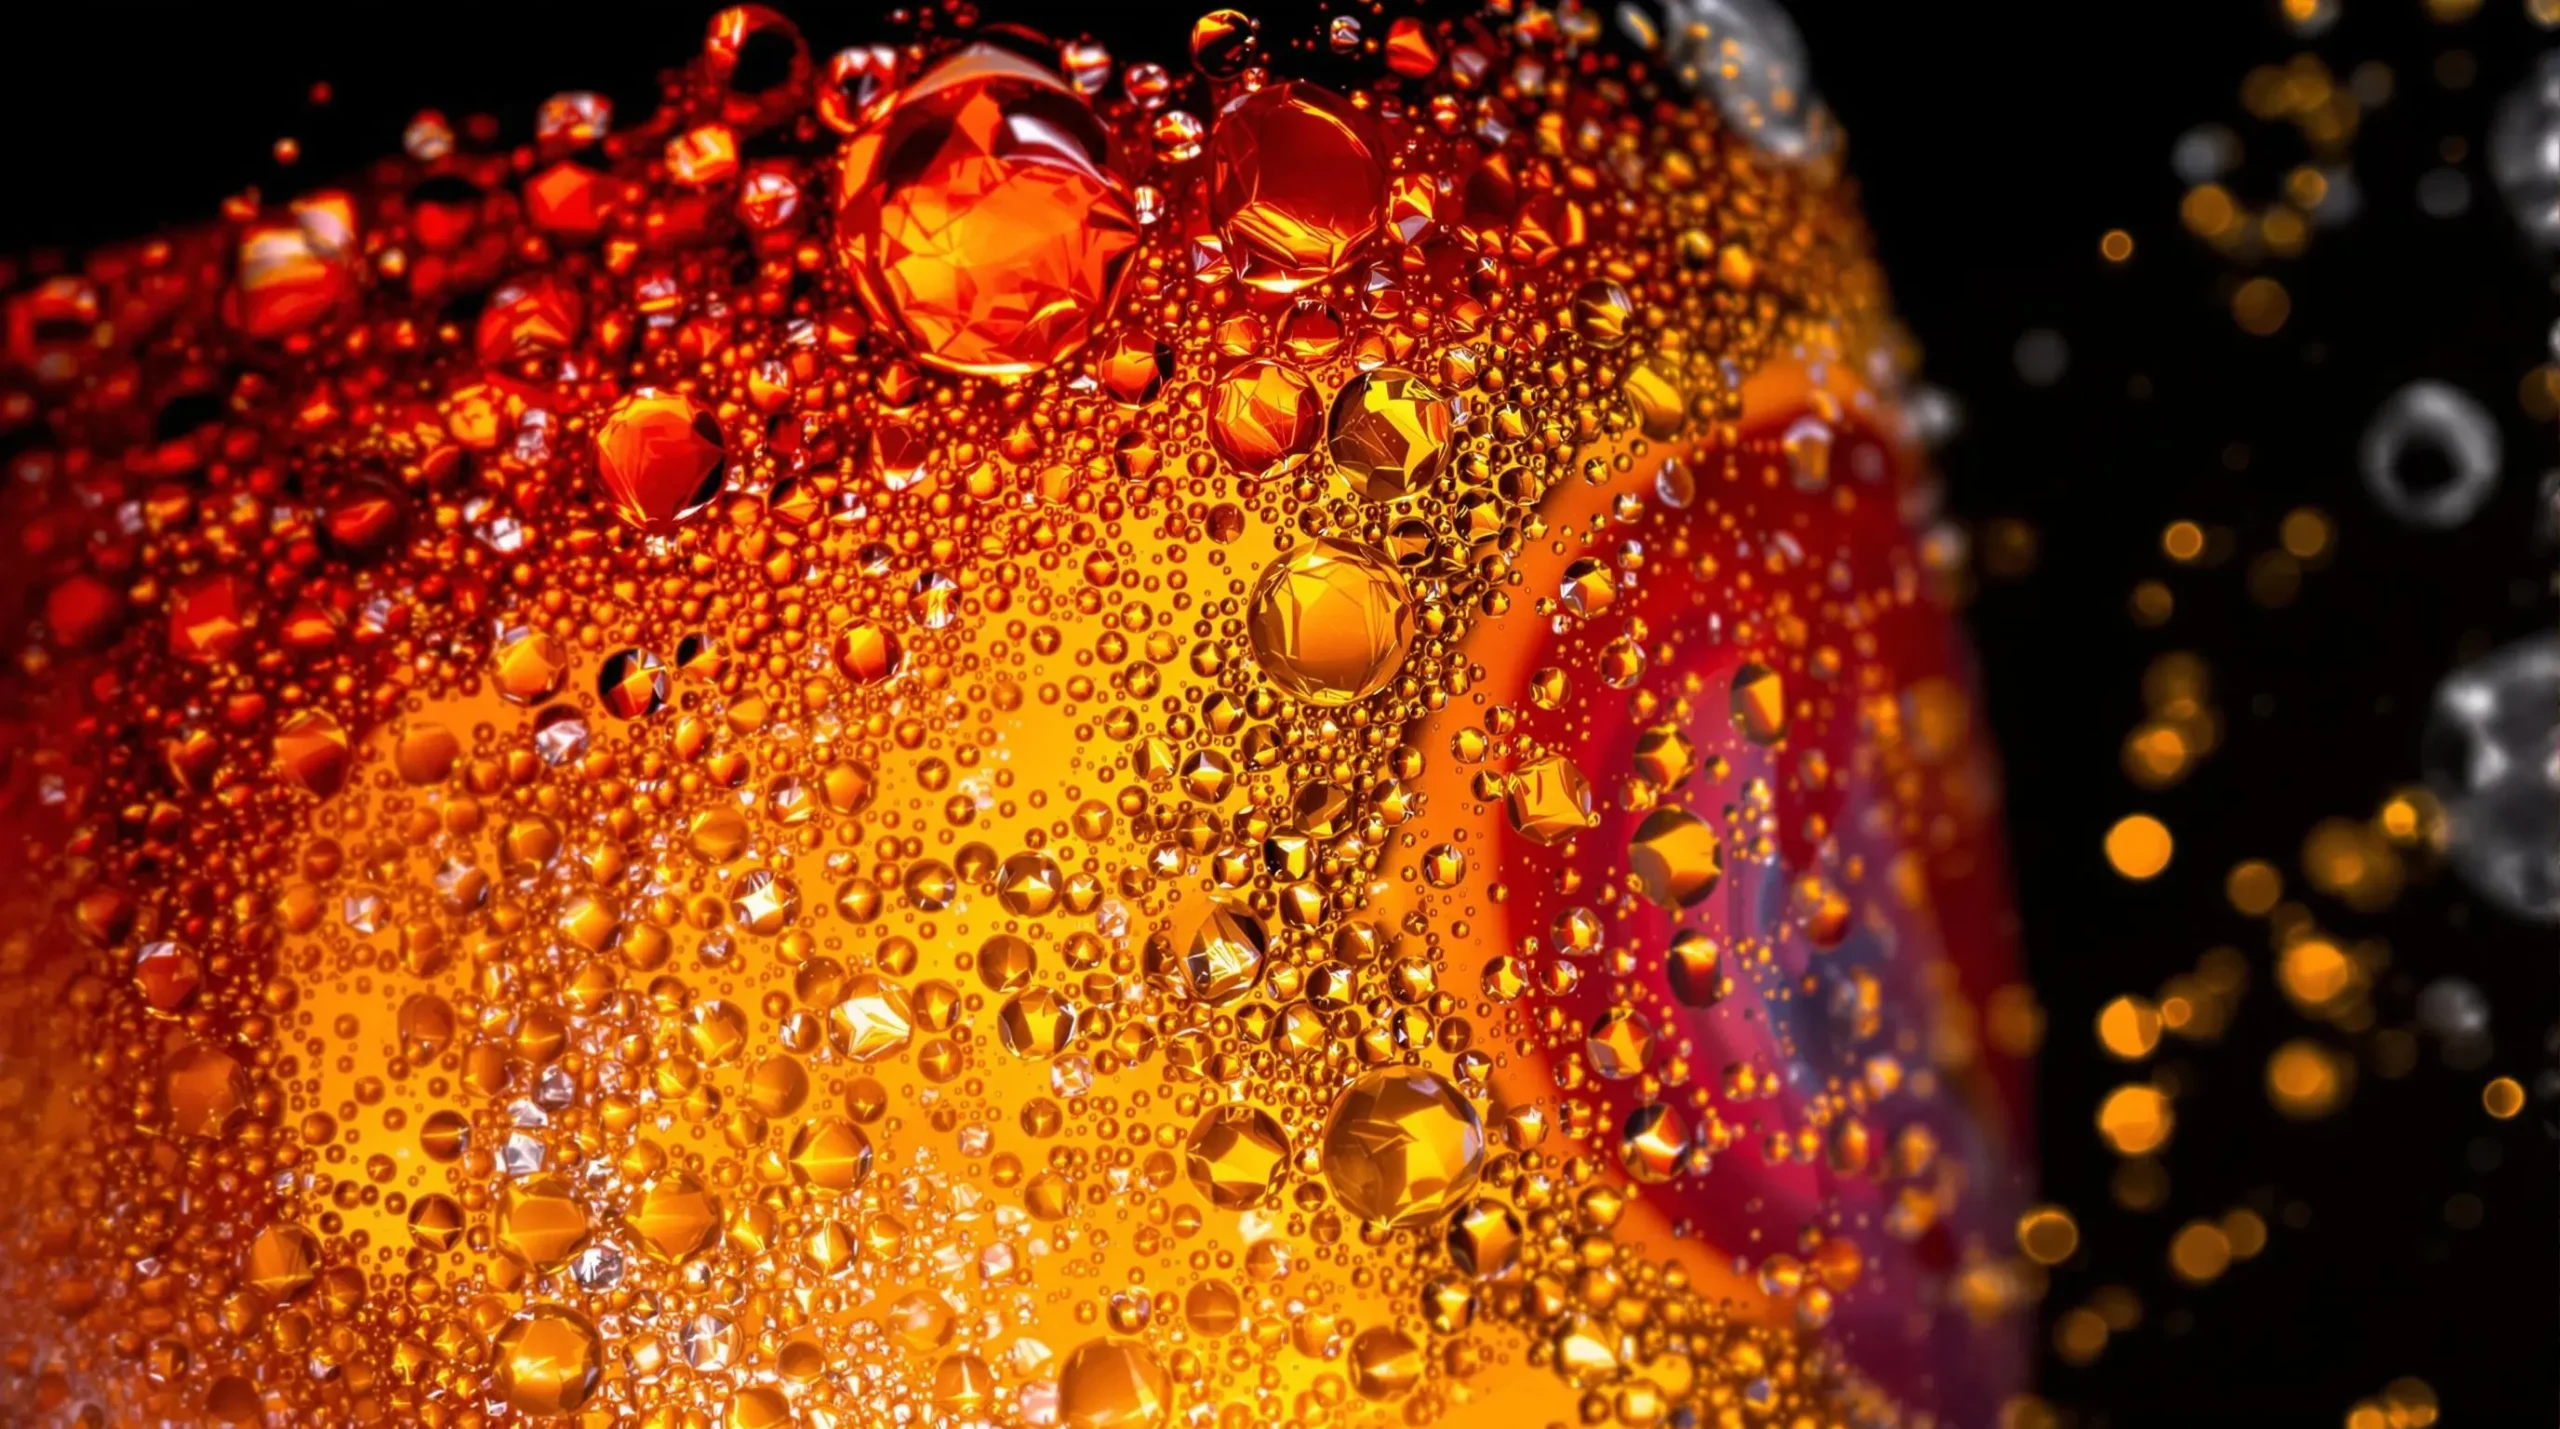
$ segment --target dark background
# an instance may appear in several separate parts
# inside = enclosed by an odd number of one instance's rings
[[[1974,609],[1991,721],[2004,755],[2026,947],[2051,1028],[2039,1074],[2044,1195],[2079,1215],[2085,1248],[2054,1276],[2047,1320],[2114,1283],[2140,1296],[2144,1320],[2086,1368],[2046,1357],[2041,1392],[2082,1424],[2329,1425],[2404,1374],[2428,1381],[2455,1425],[2553,1424],[2560,1399],[2560,1183],[2545,1103],[2502,1125],[2480,1113],[2480,1083],[2548,1066],[2560,935],[2506,921],[2438,877],[2375,918],[2313,903],[2333,931],[2389,938],[2394,961],[2375,998],[2384,1025],[2407,1024],[2416,987],[2457,972],[2489,994],[2496,1051],[2482,1068],[2450,1070],[2427,1048],[2407,1077],[2363,1076],[2342,1114],[2304,1127],[2280,1120],[2260,1089],[2266,1052],[2310,1028],[2274,990],[2263,928],[2228,909],[2221,874],[2242,857],[2271,858],[2298,890],[2301,836],[2324,816],[2362,817],[2417,772],[2418,732],[2435,679],[2462,657],[2552,623],[2549,550],[2533,544],[2534,483],[2560,452],[2518,409],[2517,379],[2550,353],[2551,277],[2517,238],[2479,156],[2490,110],[2549,41],[2511,0],[2490,0],[2467,24],[2434,24],[2416,0],[2347,0],[2345,19],[2315,42],[2289,35],[2270,0],[2125,5],[1795,0],[1820,86],[1848,127],[1850,162],[1930,379],[1959,397],[1967,423],[1942,456],[1957,517],[2024,521],[2038,539],[2031,573],[1986,581]],[[447,3],[368,23],[355,7],[88,5],[11,16],[0,131],[11,136],[0,253],[90,242],[208,216],[222,197],[255,183],[275,197],[389,152],[418,108],[492,112],[519,138],[542,97],[572,87],[607,91],[626,123],[649,110],[655,70],[691,54],[711,6]],[[2294,295],[2293,319],[2271,339],[2242,335],[2226,306],[2238,270],[2178,230],[2171,145],[2196,123],[2228,123],[2250,146],[2236,189],[2257,200],[2300,155],[2289,131],[2250,122],[2236,95],[2245,70],[2306,49],[2343,77],[2359,60],[2387,62],[2398,82],[2353,149],[2365,212],[2273,271]],[[2091,1111],[2132,1070],[2099,1056],[2090,1019],[2115,994],[2152,992],[2218,942],[2249,955],[2254,984],[2221,1045],[2163,1047],[2183,1083],[2167,1205],[2139,1217],[2115,1209]],[[2462,531],[2426,534],[2395,525],[2363,496],[2353,455],[2365,418],[2389,391],[2421,375],[2455,382],[2501,415],[2509,452],[2500,495]],[[2175,790],[2138,792],[2118,764],[2148,660],[2169,648],[2205,655],[2227,725],[2223,748]],[[2177,1225],[2248,1203],[2276,1225],[2267,1252],[2199,1290],[2169,1276],[2164,1250]],[[2333,557],[2281,611],[2251,603],[2242,571],[2295,506],[2318,505],[2338,527]],[[2176,865],[2147,886],[2116,879],[2099,854],[2105,827],[2137,808],[2159,814],[2180,837]],[[2231,529],[2240,555],[2216,568],[2173,571],[2160,553],[2161,527],[2181,517]],[[2454,136],[2468,141],[2469,212],[2448,220],[2421,214],[2414,186]],[[2014,345],[2032,327],[2062,335],[2070,367],[2049,389],[2021,380]],[[784,4],[821,49],[872,36],[855,6]],[[1177,61],[1184,12],[1111,32],[1122,57]],[[2169,579],[2179,610],[2163,630],[2136,628],[2126,598],[2145,577]],[[2102,263],[2099,235],[2121,226],[2137,240],[2132,263]],[[2467,1192],[2484,1208],[2476,1228],[2449,1225],[2447,1201]],[[2448,50],[2473,57],[2468,86],[2438,81]],[[304,161],[279,172],[269,146],[290,133]]]

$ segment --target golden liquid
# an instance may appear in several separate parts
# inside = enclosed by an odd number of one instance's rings
[[[1999,976],[1986,794],[1928,551],[1899,514],[1917,492],[1874,275],[1831,168],[1774,164],[1698,104],[1636,102],[1659,81],[1526,24],[1499,44],[1444,31],[1398,90],[1291,89],[1200,120],[1209,147],[1117,89],[1093,102],[1005,50],[893,55],[906,91],[862,107],[722,87],[758,15],[726,11],[659,117],[598,147],[412,160],[503,193],[577,162],[631,183],[601,238],[492,206],[441,248],[424,204],[259,230],[177,325],[267,365],[200,450],[117,458],[142,520],[106,597],[70,584],[12,695],[31,743],[8,815],[26,859],[0,943],[0,1110],[11,1126],[0,1372],[35,1422],[798,1424],[1839,1423],[1893,1417],[1912,1372],[1870,1360],[1884,1326],[1952,1379],[1964,1334],[2010,1354],[1997,1140],[1940,1148],[1998,1112],[1969,1011]],[[480,261],[516,275],[468,330],[415,315],[424,276]],[[1022,114],[1048,116],[1036,164],[996,144]],[[1239,151],[1233,128],[1258,122],[1313,150]],[[760,130],[807,159],[722,164]],[[1086,168],[1081,123],[1137,152]],[[1799,1000],[1843,1030],[1800,1038]],[[1465,117],[1498,95],[1505,138]]]

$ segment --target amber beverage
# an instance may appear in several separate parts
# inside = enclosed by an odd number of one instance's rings
[[[1791,29],[1766,0],[1684,0],[1669,13],[1523,6],[1123,25],[1110,45],[923,10],[831,55],[761,5],[724,10],[645,116],[575,91],[489,122],[424,114],[372,169],[5,279],[9,673],[0,688],[0,1423],[472,1426],[1986,1425],[2023,1380],[2023,1048],[1997,819],[1902,342]]]

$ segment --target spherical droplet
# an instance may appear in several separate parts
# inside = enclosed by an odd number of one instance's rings
[[[1229,1210],[1248,1210],[1268,1197],[1286,1166],[1290,1152],[1286,1134],[1275,1119],[1257,1107],[1233,1104],[1216,1107],[1204,1114],[1189,1136],[1185,1165],[1190,1181],[1212,1205]]]
[[[1052,989],[1032,986],[1008,999],[998,1011],[997,1028],[1000,1043],[1013,1055],[1032,1060],[1046,1060],[1061,1055],[1074,1040],[1079,1018],[1075,1006]]]
[[[1413,374],[1384,369],[1355,377],[1337,393],[1329,416],[1328,445],[1336,470],[1355,495],[1371,501],[1390,501],[1427,487],[1447,465],[1451,436],[1451,412],[1447,401]]]
[[[1253,62],[1257,45],[1259,22],[1238,10],[1221,8],[1207,12],[1194,22],[1190,42],[1194,67],[1209,78],[1222,80],[1236,78]]]
[[[1721,878],[1721,844],[1715,830],[1697,817],[1679,808],[1660,808],[1647,815],[1635,831],[1629,847],[1629,866],[1644,896],[1659,907],[1675,912],[1697,904],[1714,891]]]
[[[443,725],[427,721],[416,721],[404,727],[395,746],[393,760],[395,770],[404,782],[421,787],[439,784],[449,777],[460,757],[461,745],[457,736]]]
[[[1662,1184],[1676,1176],[1689,1152],[1692,1135],[1687,1120],[1676,1107],[1648,1103],[1633,1110],[1620,1125],[1617,1143],[1618,1162],[1632,1180],[1646,1184]]]
[[[177,1135],[213,1139],[222,1136],[230,1121],[246,1104],[253,1089],[248,1070],[229,1054],[205,1044],[195,1042],[172,1053],[164,1066],[166,1094],[172,1129]]]
[[[2132,881],[2147,881],[2166,868],[2173,854],[2174,840],[2165,825],[2151,816],[2138,814],[2125,817],[2111,827],[2104,839],[2105,856],[2119,874]]]
[[[1348,1354],[1354,1389],[1365,1398],[1380,1400],[1402,1396],[1419,1383],[1426,1369],[1426,1359],[1420,1347],[1408,1336],[1391,1326],[1371,1326],[1354,1337]]]
[[[1651,1020],[1639,1010],[1621,1007],[1610,1010],[1593,1024],[1585,1044],[1594,1071],[1608,1080],[1623,1080],[1643,1074],[1651,1068],[1655,1036]]]
[[[720,1224],[720,1201],[689,1171],[676,1170],[660,1174],[645,1184],[623,1208],[624,1227],[658,1258],[679,1263],[704,1249],[716,1237]]]
[[[1729,993],[1732,981],[1723,973],[1721,952],[1714,939],[1694,930],[1682,930],[1674,935],[1666,960],[1666,973],[1674,996],[1683,1006],[1702,1009],[1713,1006]]]
[[[1481,1172],[1484,1148],[1483,1126],[1473,1106],[1448,1081],[1420,1067],[1389,1067],[1366,1073],[1339,1095],[1322,1132],[1320,1166],[1328,1185],[1345,1208],[1364,1221],[1400,1228],[1433,1222],[1467,1197]]]
[[[492,666],[498,693],[508,702],[523,705],[539,704],[559,693],[566,683],[569,661],[567,647],[545,630],[520,627],[501,632],[492,651]]]
[[[598,692],[609,714],[627,720],[642,718],[664,707],[670,692],[670,680],[664,661],[652,652],[637,648],[623,650],[608,657],[600,666],[597,679]]]
[[[1606,349],[1618,347],[1626,340],[1634,314],[1634,300],[1625,288],[1614,281],[1600,279],[1584,284],[1575,294],[1571,315],[1575,331],[1595,346]]]
[[[1097,375],[1116,400],[1131,406],[1144,406],[1154,399],[1173,370],[1173,348],[1148,334],[1131,331],[1117,335],[1096,361]]]
[[[871,1167],[872,1149],[867,1136],[851,1122],[841,1118],[818,1118],[801,1126],[790,1141],[788,1160],[794,1182],[821,1192],[840,1194],[857,1188],[866,1178]]]
[[[603,1347],[596,1331],[583,1316],[556,1305],[538,1305],[510,1319],[495,1338],[497,1391],[513,1409],[528,1415],[571,1414],[584,1406],[603,1382]]]
[[[992,992],[1008,994],[1026,987],[1037,966],[1036,952],[1029,942],[1013,934],[995,934],[981,945],[976,958],[976,969],[982,983]]]
[[[321,1252],[319,1240],[308,1230],[293,1222],[278,1222],[261,1231],[249,1248],[242,1271],[243,1283],[275,1302],[290,1300],[307,1288],[318,1274]]]
[[[1776,671],[1755,663],[1746,663],[1737,669],[1732,680],[1730,706],[1734,727],[1755,744],[1770,744],[1784,737],[1789,724],[1782,678]]]
[[[1171,1379],[1144,1344],[1135,1341],[1101,1337],[1078,1346],[1065,1357],[1057,1376],[1057,1408],[1060,1423],[1068,1429],[1157,1429],[1167,1421],[1171,1400]]]
[[[982,44],[960,50],[898,93],[885,116],[846,143],[838,188],[836,254],[873,319],[898,337],[919,361],[951,372],[1016,376],[1049,367],[1081,348],[1110,308],[1138,239],[1138,226],[1122,184],[1107,165],[1109,136],[1084,99],[1052,72],[1006,50]]]
[[[597,427],[594,440],[598,477],[618,516],[645,530],[665,530],[690,517],[719,495],[724,486],[726,462],[724,437],[712,413],[686,396],[643,387],[617,401]]]
[[[1324,409],[1309,379],[1295,367],[1265,357],[1242,362],[1219,379],[1213,391],[1209,435],[1219,454],[1240,473],[1259,476],[1314,449]]]
[[[348,734],[337,719],[324,710],[305,710],[287,721],[274,738],[277,769],[293,784],[316,797],[327,798],[342,788],[352,762]]]
[[[1451,1218],[1446,1239],[1451,1260],[1462,1272],[1480,1279],[1497,1279],[1507,1274],[1519,1260],[1523,1228],[1520,1217],[1508,1207],[1494,1201],[1479,1199]]]
[[[874,1061],[904,1049],[912,1039],[913,1015],[910,998],[902,985],[877,975],[866,973],[855,976],[846,983],[846,996],[828,1012],[828,1035],[833,1046],[842,1055],[857,1062]]]
[[[1269,84],[1234,102],[1220,115],[1209,145],[1211,215],[1241,281],[1270,292],[1292,292],[1322,281],[1345,267],[1355,249],[1377,230],[1383,216],[1385,177],[1379,140],[1369,119],[1340,95],[1303,81]]]
[[[1551,845],[1579,831],[1595,827],[1598,820],[1591,786],[1578,767],[1565,755],[1554,754],[1531,761],[1510,775],[1504,790],[1506,815],[1513,829],[1536,844]]]
[[[2042,1205],[2032,1208],[2020,1216],[2016,1226],[2017,1241],[2022,1251],[2040,1265],[2055,1266],[2070,1258],[2078,1247],[2080,1236],[2076,1222],[2067,1210],[2059,1206]]]
[[[816,110],[822,123],[839,134],[851,135],[879,116],[894,96],[903,65],[898,50],[882,44],[847,48],[832,56],[819,75],[816,90]]]
[[[1401,668],[1414,637],[1416,615],[1406,582],[1383,557],[1363,546],[1321,538],[1295,548],[1265,570],[1252,593],[1248,615],[1248,632],[1261,670],[1284,692],[1307,703],[1329,706],[1351,703],[1384,688]]]
[[[145,944],[135,958],[134,978],[153,1012],[175,1013],[191,999],[203,980],[202,962],[186,944],[164,940]]]
[[[876,684],[893,676],[903,663],[903,649],[896,636],[880,625],[864,622],[851,627],[838,638],[835,649],[836,665],[847,677],[859,684]]]
[[[1215,1006],[1231,1002],[1251,992],[1260,982],[1271,939],[1263,921],[1240,902],[1217,898],[1189,941],[1180,968],[1184,989],[1196,1000]]]

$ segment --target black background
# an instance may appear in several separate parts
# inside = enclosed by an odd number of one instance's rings
[[[2548,1066],[2560,935],[2503,920],[2440,877],[2373,919],[2314,904],[2329,927],[2391,940],[2394,964],[2376,998],[2385,1023],[2405,1023],[2418,985],[2457,972],[2489,993],[2497,1052],[2484,1068],[2455,1072],[2428,1053],[2405,1079],[2364,1076],[2342,1115],[2303,1127],[2276,1118],[2259,1087],[2268,1049],[2310,1029],[2272,989],[2263,927],[2229,911],[2221,873],[2244,856],[2271,858],[2298,887],[2301,836],[2323,816],[2362,816],[2417,771],[2417,734],[2434,680],[2461,657],[2552,623],[2549,551],[2533,544],[2533,486],[2560,451],[2519,412],[2515,384],[2547,351],[2556,303],[2547,271],[2516,237],[2479,156],[2490,110],[2546,44],[2514,0],[2491,0],[2465,25],[2433,24],[2416,0],[2347,0],[2345,19],[2317,42],[2293,38],[2258,0],[2126,5],[1796,0],[1820,85],[1850,132],[1850,163],[1930,379],[1958,395],[1968,421],[1942,458],[1959,518],[2024,520],[2040,538],[2032,575],[1987,583],[1972,611],[2003,761],[2031,972],[2052,1026],[2039,1074],[2043,1193],[2079,1214],[2085,1249],[2054,1277],[2048,1318],[2113,1282],[2140,1294],[2145,1320],[2085,1369],[2047,1358],[2040,1390],[2083,1423],[2329,1425],[2396,1376],[2423,1377],[2457,1426],[2552,1424],[2560,1401],[2560,1181],[2545,1105],[2502,1125],[2480,1113],[2480,1082]],[[275,197],[391,150],[415,110],[488,111],[521,137],[540,98],[567,88],[603,89],[631,119],[653,103],[655,71],[692,53],[711,7],[452,3],[417,8],[91,5],[14,15],[0,81],[0,133],[10,135],[0,253],[91,242],[209,216],[222,197],[255,183]],[[2198,122],[2229,123],[2251,147],[2236,189],[2261,198],[2299,154],[2288,132],[2249,122],[2236,97],[2245,70],[2310,48],[2338,72],[2379,59],[2398,83],[2353,150],[2365,213],[2273,271],[2294,294],[2293,320],[2272,339],[2243,336],[2226,307],[2240,272],[2178,231],[2171,144]],[[2114,1210],[2091,1109],[2130,1069],[2102,1060],[2089,1029],[2097,1007],[2119,992],[2149,992],[2219,942],[2250,955],[2254,987],[2223,1045],[2165,1049],[2185,1083],[2167,1207],[2142,1217]],[[2462,531],[2430,534],[2395,526],[2363,497],[2353,457],[2365,417],[2390,390],[2423,375],[2464,386],[2502,416],[2509,454],[2501,494]],[[2187,783],[2159,795],[2132,789],[2117,762],[2149,658],[2174,648],[2211,660],[2226,743]],[[2189,1290],[2167,1275],[2164,1247],[2179,1223],[2248,1203],[2277,1216],[2299,1202],[2309,1219],[2213,1285]],[[2241,572],[2287,510],[2308,503],[2336,521],[2336,553],[2287,610],[2252,605]],[[2181,839],[2171,872],[2147,886],[2117,880],[2099,854],[2103,829],[2138,808],[2164,817]],[[2172,571],[2160,554],[2160,529],[2181,516],[2233,529],[2242,556],[2215,570]],[[2467,139],[2471,210],[2451,220],[2421,215],[2413,190],[2451,137]],[[2013,345],[2031,327],[2061,333],[2071,364],[2050,389],[2020,380]],[[784,5],[821,48],[876,36],[857,6]],[[1179,60],[1180,17],[1114,22],[1122,57]],[[2139,630],[2125,613],[2133,584],[2170,578],[2179,612],[2164,630]],[[2102,263],[2098,236],[2120,226],[2137,239],[2131,264]],[[2476,61],[2468,87],[2439,83],[2438,57],[2459,48]],[[2486,1205],[2476,1229],[2451,1229],[2445,1203],[2464,1192]],[[290,133],[306,157],[280,173],[268,148]],[[326,110],[306,101],[323,78],[336,89]]]

